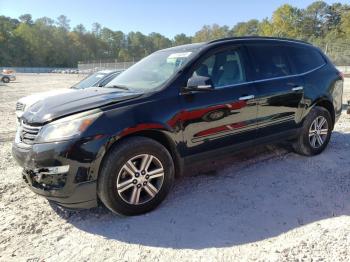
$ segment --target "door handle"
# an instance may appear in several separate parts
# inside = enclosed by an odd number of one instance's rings
[[[238,99],[241,101],[247,100],[254,99],[255,96],[253,95],[246,95],[248,96],[243,96]]]
[[[296,86],[298,87],[294,87],[293,86],[292,91],[296,91],[303,90],[303,86]]]

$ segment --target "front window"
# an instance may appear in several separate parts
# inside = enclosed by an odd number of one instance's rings
[[[143,59],[119,75],[109,83],[105,87],[121,87],[123,88],[141,92],[147,92],[155,89],[163,84],[173,76],[181,68],[199,51],[199,48],[195,48],[191,49],[171,49],[159,51],[152,54]]]
[[[214,87],[217,89],[245,82],[246,80],[244,68],[243,66],[241,53],[239,49],[229,50],[221,51],[212,55],[207,58],[201,63],[195,69],[192,76],[201,76],[210,78],[212,82]]]

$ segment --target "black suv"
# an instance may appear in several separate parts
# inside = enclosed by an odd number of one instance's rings
[[[287,140],[293,143],[296,152],[308,156],[322,152],[328,144],[335,123],[341,114],[342,104],[343,78],[339,72],[321,51],[308,43],[287,39],[253,37],[224,39],[203,43],[180,46],[155,52],[119,75],[104,87],[79,90],[68,95],[57,95],[38,102],[30,107],[22,116],[13,147],[13,155],[23,168],[23,179],[33,191],[62,206],[77,208],[88,208],[96,206],[99,200],[113,212],[125,215],[139,214],[152,210],[167,196],[176,176],[180,176],[185,165],[192,162],[260,143]]]

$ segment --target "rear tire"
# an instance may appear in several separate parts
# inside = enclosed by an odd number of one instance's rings
[[[294,150],[298,153],[306,156],[310,156],[320,154],[327,146],[329,142],[331,135],[333,125],[331,116],[328,110],[322,107],[316,106],[310,111],[303,124],[302,129],[298,138],[293,144]]]
[[[98,179],[97,192],[100,199],[106,207],[115,213],[126,216],[143,214],[152,210],[158,206],[164,199],[172,187],[174,180],[174,164],[169,152],[163,145],[152,139],[144,137],[133,137],[125,139],[115,146],[108,154],[102,166]]]

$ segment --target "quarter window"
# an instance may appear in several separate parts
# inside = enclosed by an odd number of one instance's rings
[[[240,83],[247,81],[246,80],[245,74],[242,62],[242,58],[239,49],[235,50],[228,50],[219,52],[212,55],[205,59],[194,71],[193,76],[200,76],[209,77],[212,81],[213,84],[216,89]]]
[[[300,46],[288,46],[287,49],[294,66],[297,73],[304,73],[325,64],[325,61],[320,52],[313,48],[311,48]]]
[[[285,51],[283,47],[279,45],[255,44],[257,45],[249,45],[249,50],[254,62],[253,69],[255,73],[257,80],[266,79],[291,75],[291,71]]]

